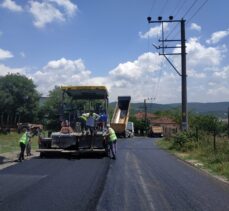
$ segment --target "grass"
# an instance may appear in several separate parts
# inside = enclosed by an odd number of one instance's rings
[[[12,152],[17,151],[20,149],[19,146],[19,140],[23,133],[19,134],[15,132],[11,132],[11,133],[4,135],[6,134],[0,134],[0,154],[8,152]],[[31,138],[32,142],[32,149],[37,149],[38,147],[38,138],[39,137],[35,136]]]
[[[166,139],[158,141],[157,144],[162,148],[174,154],[184,160],[191,161],[195,163],[200,163],[201,168],[205,168],[206,169],[210,172],[214,174],[226,177],[229,181],[229,141],[227,138],[223,138],[217,137],[217,141],[216,143],[217,149],[215,152],[213,149],[212,137],[210,136],[205,136],[198,142],[191,141],[187,141],[181,148],[178,148],[174,147],[174,144],[173,139]]]

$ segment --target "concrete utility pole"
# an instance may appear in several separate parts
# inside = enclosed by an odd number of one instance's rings
[[[182,19],[180,23],[181,23],[181,58],[182,76],[181,74],[182,80],[182,130],[187,130],[188,128],[188,122],[187,105],[187,82],[186,65],[186,48],[185,31],[185,20]]]
[[[162,20],[162,17],[158,17],[158,21],[152,21],[152,17],[147,17],[148,23],[160,23],[162,28],[162,36],[161,34],[162,39],[158,39],[161,44],[160,46],[157,46],[153,44],[155,48],[161,50],[161,54],[159,51],[159,55],[163,55],[179,76],[181,76],[181,87],[182,97],[181,95],[182,101],[182,119],[181,128],[184,132],[184,130],[188,130],[188,124],[187,103],[187,85],[186,64],[186,49],[185,28],[185,21],[184,19],[178,20],[173,20],[173,16],[169,16],[169,20]],[[180,23],[181,31],[181,37],[180,39],[176,39],[170,40],[166,38],[165,39],[164,28],[164,23]],[[181,73],[180,73],[166,55],[181,55]],[[176,49],[174,48],[179,48],[181,49],[181,53],[166,53],[165,50],[168,49]],[[180,42],[181,46],[175,45],[177,46],[170,46],[164,45],[169,42]]]
[[[144,109],[145,119],[144,117],[145,121],[145,131],[147,131],[147,108],[146,99],[144,99]]]

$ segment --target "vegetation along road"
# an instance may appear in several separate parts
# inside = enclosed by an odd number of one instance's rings
[[[181,161],[175,157],[160,149],[155,144],[155,139],[134,137],[133,139],[120,139],[118,142],[118,153],[117,160],[111,160],[107,158],[84,156],[79,159],[68,159],[63,157],[35,158],[26,161],[4,169],[0,171],[0,210],[8,211],[12,210],[23,211],[50,210],[48,211],[90,210],[105,211],[132,210],[140,211],[143,210],[205,210],[223,210],[221,211],[229,210],[229,185],[220,181],[197,169]]]

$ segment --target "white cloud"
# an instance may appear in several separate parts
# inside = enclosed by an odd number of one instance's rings
[[[45,95],[57,85],[77,85],[84,84],[87,80],[87,79],[91,78],[91,72],[88,70],[86,68],[83,61],[81,59],[75,60],[68,60],[64,58],[62,58],[62,59],[50,61],[49,63],[40,70],[31,75],[38,87],[39,91]]]
[[[41,93],[45,95],[57,85],[104,85],[109,89],[109,101],[116,101],[118,96],[128,95],[132,97],[132,102],[143,102],[143,100],[150,97],[155,98],[157,103],[164,103],[181,102],[181,77],[179,77],[165,59],[165,58],[155,53],[144,53],[134,60],[121,63],[107,73],[109,74],[102,77],[93,75],[91,71],[87,69],[86,65],[82,59],[70,60],[64,58],[50,61],[43,67],[33,73],[27,73],[28,78],[32,78]],[[218,47],[207,47],[201,44],[198,39],[192,38],[187,43],[187,70],[188,76],[187,81],[188,87],[188,102],[203,102],[228,101],[229,97],[229,66],[221,67],[221,58],[225,56],[225,51]],[[11,72],[10,68],[1,64],[0,69],[1,74]],[[24,72],[25,68],[19,68],[17,69],[12,69],[13,72]],[[176,60],[170,60],[175,64]]]
[[[111,70],[109,74],[113,77],[117,79],[126,79],[134,81],[135,80],[139,80],[140,77],[144,74],[151,73],[160,69],[160,66],[162,62],[163,58],[158,55],[159,54],[153,53],[145,53],[138,57],[138,59],[132,62],[128,62],[121,64],[118,65],[115,69]]]
[[[207,47],[203,45],[199,42],[197,38],[192,38],[187,42],[186,47],[187,45],[187,52],[188,64],[192,67],[199,65],[198,66],[203,65],[201,66],[219,65],[221,61],[223,58],[225,51],[227,50],[225,46],[217,47]]]
[[[226,29],[228,30],[215,32],[211,35],[210,40],[209,38],[206,42],[209,44],[215,44],[222,40],[224,38],[228,36],[229,36],[229,29]]]
[[[74,15],[74,14],[77,10],[77,8],[78,10],[77,5],[73,4],[70,0],[49,0],[49,2],[54,2],[58,4],[59,6],[63,6],[65,8],[66,12],[66,14],[70,16]]]
[[[190,28],[193,30],[199,31],[200,32],[202,28],[200,28],[202,27],[195,23],[192,23]]]
[[[221,81],[222,79],[222,82],[226,80],[227,81],[229,81],[229,66],[227,66],[214,72],[214,75],[215,77],[220,79]]]
[[[2,64],[0,64],[0,75],[3,76],[7,75],[8,73],[12,73],[16,74],[17,73],[25,75],[26,73],[26,72],[25,68],[13,68],[6,66]]]
[[[14,1],[10,0],[4,0],[2,4],[0,5],[4,8],[6,8],[12,11],[19,12],[23,11],[23,8],[19,5],[17,5]]]
[[[23,58],[26,58],[26,54],[24,52],[20,52],[20,56]]]
[[[74,15],[77,10],[77,5],[73,4],[70,0],[48,0],[40,2],[31,0],[29,2],[29,11],[33,16],[35,20],[34,21],[34,25],[39,28],[42,28],[46,26],[46,24],[49,24],[53,22],[63,22],[67,20],[67,17],[70,17]]]
[[[191,71],[190,68],[187,72],[188,77],[191,77],[195,79],[203,79],[207,77],[206,73],[197,71],[193,69]]]
[[[46,24],[56,21],[65,21],[64,15],[57,9],[52,5],[46,2],[39,3],[39,2],[34,1],[30,1],[30,13],[34,16],[35,22],[34,20],[34,25],[39,28],[43,28]]]
[[[146,33],[139,32],[139,34],[140,38],[144,39],[156,37],[159,35],[160,35],[160,34],[162,30],[162,26],[160,24],[159,26],[153,27],[150,28],[149,31],[145,32]],[[164,23],[164,31],[167,31],[168,29],[168,23]]]
[[[0,50],[0,60],[9,59],[7,58],[12,58],[13,56],[13,54],[9,51],[1,49]]]

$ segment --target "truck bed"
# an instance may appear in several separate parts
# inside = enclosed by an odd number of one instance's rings
[[[118,101],[115,108],[111,122],[111,126],[115,131],[118,136],[120,135],[124,135],[125,137],[126,128],[129,118],[129,113],[130,103],[131,97],[129,96],[119,96],[118,99]]]

